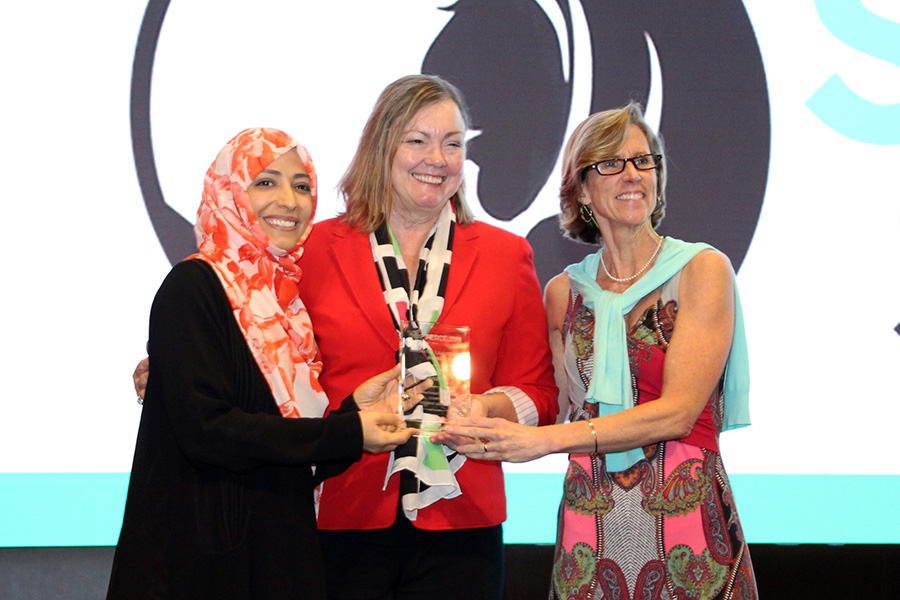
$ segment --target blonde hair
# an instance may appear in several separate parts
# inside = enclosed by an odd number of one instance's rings
[[[392,163],[404,132],[421,109],[446,100],[453,100],[462,116],[465,128],[469,129],[470,119],[459,90],[448,82],[436,76],[422,75],[410,75],[401,78],[388,85],[381,93],[365,125],[355,155],[338,185],[338,190],[345,202],[345,210],[341,215],[348,224],[366,233],[372,232],[386,221],[392,205],[392,186],[391,173]],[[451,198],[456,214],[457,222],[464,225],[474,222],[474,216],[465,201],[464,181]]]
[[[636,126],[644,133],[649,143],[650,153],[663,155],[659,168],[655,170],[657,181],[657,203],[650,217],[651,224],[655,229],[665,214],[666,163],[663,140],[649,126],[644,119],[642,110],[639,104],[632,102],[621,108],[595,113],[583,121],[573,132],[565,147],[563,158],[563,173],[560,191],[560,227],[566,236],[575,240],[598,245],[601,240],[601,234],[594,222],[585,222],[581,216],[582,204],[578,201],[582,195],[586,169],[596,163],[611,157],[623,146],[629,127]]]

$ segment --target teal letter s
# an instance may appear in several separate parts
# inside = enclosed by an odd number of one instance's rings
[[[839,75],[834,74],[809,98],[806,104],[815,115],[827,125],[839,133],[852,139],[870,144],[889,145],[900,144],[900,104],[885,105],[873,103],[861,98],[846,85]],[[851,47],[900,67],[900,24],[878,17],[864,7],[861,0],[816,0],[815,5],[821,21],[833,35]]]

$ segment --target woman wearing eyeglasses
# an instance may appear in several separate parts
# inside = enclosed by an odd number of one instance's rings
[[[718,447],[719,431],[748,425],[748,367],[742,315],[729,258],[711,247],[659,236],[655,230],[665,212],[666,165],[661,139],[648,127],[637,104],[625,108],[593,114],[575,130],[565,150],[561,191],[561,226],[569,237],[601,247],[578,264],[572,265],[546,285],[545,300],[558,383],[570,403],[570,422],[543,427],[527,427],[499,419],[472,418],[453,423],[439,440],[477,458],[524,462],[552,453],[570,453],[560,514],[552,583],[552,598],[668,598],[741,599],[758,597],[752,566]]]

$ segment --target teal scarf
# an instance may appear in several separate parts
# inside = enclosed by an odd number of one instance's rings
[[[596,282],[601,250],[566,268],[572,282],[582,296],[585,305],[594,312],[594,368],[585,401],[598,404],[599,416],[607,416],[634,406],[624,316],[631,311],[638,301],[674,276],[699,252],[712,246],[700,243],[689,243],[667,237],[656,263],[642,278],[621,294],[603,290]],[[749,369],[747,347],[741,306],[735,280],[735,321],[733,341],[725,371],[723,431],[749,425]],[[636,448],[627,451],[606,454],[607,471],[624,471],[644,458],[643,449]]]

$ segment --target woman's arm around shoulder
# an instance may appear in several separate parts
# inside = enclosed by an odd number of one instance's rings
[[[548,325],[549,341],[551,350],[555,381],[559,391],[558,400],[559,410],[557,422],[562,422],[566,419],[569,410],[568,385],[564,360],[564,344],[563,331],[570,298],[570,280],[567,273],[563,272],[550,280],[545,287],[544,294],[544,302]]]

